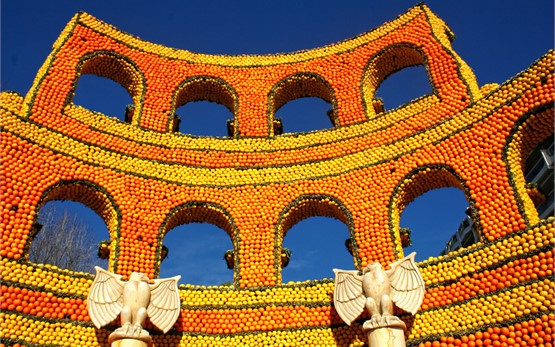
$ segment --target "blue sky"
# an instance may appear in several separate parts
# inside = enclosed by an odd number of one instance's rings
[[[37,72],[49,53],[52,45],[65,25],[77,11],[84,11],[129,33],[150,41],[172,47],[210,54],[265,54],[287,52],[318,47],[344,40],[370,30],[393,19],[419,2],[415,1],[356,0],[340,2],[324,0],[267,2],[263,1],[177,1],[173,2],[129,1],[3,1],[1,5],[1,89],[26,94]],[[427,6],[448,24],[456,36],[452,47],[475,72],[479,84],[501,83],[523,70],[554,46],[553,1],[548,0],[512,1],[426,1]],[[169,232],[165,242],[171,254],[162,267],[162,276],[182,275],[181,283],[190,283],[211,285],[231,281],[232,275],[222,260],[223,252],[231,247],[231,242],[222,231],[209,225],[185,225]],[[302,221],[291,229],[284,244],[293,251],[291,263],[283,272],[284,282],[332,277],[332,267],[353,268],[352,260],[344,250],[343,242],[347,236],[346,226],[338,221],[322,217]],[[414,246],[405,251],[416,251],[419,260],[438,254],[463,218],[467,204],[462,193],[454,189],[443,189],[430,192],[416,199],[401,215],[401,226],[412,228]],[[429,86],[417,68],[411,68],[402,74],[394,75],[383,84],[379,91],[388,109],[429,92]],[[289,103],[279,110],[278,116],[283,118],[285,132],[304,131],[330,126],[318,121],[318,115],[324,114],[328,106],[320,100],[308,99]],[[203,131],[212,131],[212,135],[225,135],[225,127],[216,128],[214,124],[227,116],[215,105],[191,103],[178,110],[184,124],[193,134],[204,135]],[[81,83],[78,87],[87,98],[75,98],[75,102],[110,115],[120,115],[122,111],[114,107],[115,99],[128,97],[106,86],[104,94],[98,94],[98,84],[93,80]],[[90,216],[79,206],[77,210],[102,239],[107,237],[104,225],[96,216]],[[60,208],[74,208],[72,204],[65,202]],[[306,248],[308,241],[322,244]],[[317,114],[314,118],[306,116],[309,112]],[[190,114],[203,121],[194,122]],[[404,93],[398,93],[399,85],[403,86]]]

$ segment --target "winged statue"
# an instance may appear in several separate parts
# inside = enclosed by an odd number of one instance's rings
[[[178,282],[181,276],[163,279],[155,279],[151,285],[150,280],[144,273],[133,272],[128,281],[124,282],[121,275],[115,274],[96,266],[96,274],[87,299],[88,312],[92,322],[98,328],[105,326],[121,315],[121,327],[117,329],[110,335],[110,339],[128,337],[143,339],[148,338],[149,334],[143,328],[147,315],[154,325],[165,333],[170,330],[180,314],[180,299],[178,291]]]
[[[335,276],[334,306],[342,320],[349,325],[360,316],[365,307],[371,316],[370,322],[384,321],[387,323],[389,317],[393,318],[393,304],[405,311],[415,314],[421,305],[424,295],[425,285],[422,277],[414,260],[415,252],[391,264],[389,270],[384,270],[380,263],[369,264],[363,270],[362,274],[357,270],[344,270],[334,269]]]

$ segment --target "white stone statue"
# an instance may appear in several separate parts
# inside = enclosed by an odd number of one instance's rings
[[[424,296],[425,286],[423,279],[414,260],[414,252],[404,258],[395,262],[390,265],[390,270],[384,270],[380,263],[368,264],[360,275],[358,270],[344,270],[334,269],[335,275],[334,306],[342,320],[349,325],[360,316],[365,307],[372,318],[364,323],[363,328],[369,332],[369,347],[381,345],[398,346],[404,346],[403,330],[405,326],[404,322],[393,315],[393,304],[406,311],[415,314],[421,305]],[[401,337],[398,331],[379,331],[379,328],[395,328],[400,329]],[[386,344],[383,339],[390,341],[396,340],[395,344]],[[402,336],[402,345],[400,340]]]
[[[121,314],[121,327],[117,329],[110,335],[109,340],[111,344],[120,339],[133,339],[143,341],[147,345],[151,345],[151,339],[148,332],[142,328],[148,315],[153,324],[165,333],[170,330],[180,314],[180,300],[177,284],[181,276],[177,276],[170,278],[153,280],[154,284],[150,284],[149,277],[142,273],[133,272],[127,282],[121,280],[121,275],[111,273],[99,267],[95,267],[96,271],[96,276],[90,290],[87,300],[87,305],[90,318],[96,327],[100,328],[111,322]]]

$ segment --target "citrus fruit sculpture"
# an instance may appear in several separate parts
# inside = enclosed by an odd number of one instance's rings
[[[95,329],[87,313],[86,298],[95,276],[28,261],[33,226],[40,208],[48,201],[60,199],[79,201],[100,214],[109,231],[109,270],[128,279],[131,272],[142,272],[151,278],[158,277],[164,234],[179,224],[201,221],[215,224],[227,232],[234,246],[233,286],[180,286],[181,311],[176,324],[165,334],[153,332],[154,346],[363,346],[365,339],[360,322],[346,326],[333,307],[333,279],[281,284],[281,243],[290,226],[307,217],[321,215],[336,217],[349,227],[355,269],[376,261],[385,266],[403,257],[398,220],[404,208],[417,197],[434,188],[457,187],[465,193],[481,242],[417,264],[427,285],[421,310],[414,316],[405,315],[407,345],[440,346],[552,346],[555,315],[553,268],[554,218],[540,219],[523,175],[525,159],[538,144],[553,134],[554,54],[552,50],[505,83],[479,86],[472,71],[451,48],[452,30],[424,5],[418,5],[385,25],[348,40],[325,47],[288,54],[224,56],[199,54],[146,42],[83,13],[76,14],[58,38],[25,97],[13,92],[0,93],[1,154],[1,278],[0,346],[107,346],[111,326]],[[75,105],[72,101],[78,80],[85,73],[111,78],[128,90],[133,102],[127,123]],[[175,133],[175,108],[194,100],[210,100],[225,105],[233,114],[229,138],[195,137]],[[278,134],[274,112],[290,100],[307,96],[319,97],[332,104],[333,129],[295,134]],[[433,93],[384,113],[374,95],[380,83],[397,70],[416,65],[425,66]]]

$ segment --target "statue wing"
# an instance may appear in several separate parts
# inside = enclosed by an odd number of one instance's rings
[[[424,281],[414,260],[415,252],[398,261],[391,264],[391,269],[386,271],[390,279],[392,287],[391,296],[393,302],[400,308],[414,315],[418,311],[423,300],[425,289]]]
[[[335,274],[334,307],[343,321],[350,325],[363,311],[366,299],[362,287],[362,276],[359,275],[357,270],[346,270],[334,269]]]
[[[123,284],[121,280],[121,275],[111,273],[95,265],[96,275],[89,292],[87,299],[88,312],[92,322],[97,328],[101,328],[115,319],[121,313],[123,306]]]
[[[148,316],[153,324],[165,333],[170,330],[180,314],[180,298],[178,290],[178,282],[181,276],[176,276],[171,278],[154,280],[154,283],[151,287],[151,299],[147,311]]]

